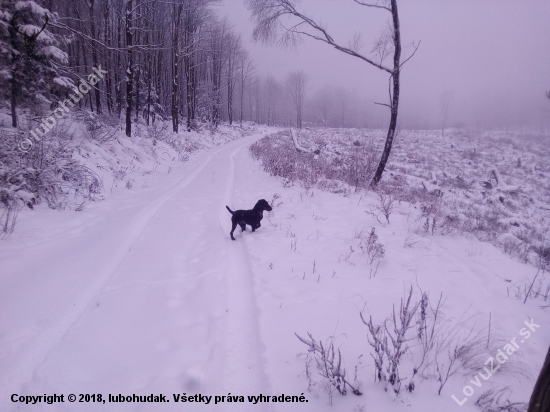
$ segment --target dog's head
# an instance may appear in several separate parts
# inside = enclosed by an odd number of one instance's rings
[[[273,209],[265,199],[262,199],[258,201],[254,207],[255,210],[264,211],[270,211]]]

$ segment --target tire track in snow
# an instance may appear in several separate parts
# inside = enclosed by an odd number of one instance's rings
[[[58,319],[53,326],[43,331],[37,338],[33,345],[34,349],[28,352],[18,360],[16,367],[3,371],[0,383],[0,405],[12,393],[16,393],[24,384],[32,379],[33,372],[59,343],[70,329],[78,320],[92,302],[117,271],[125,259],[133,245],[139,238],[147,226],[162,206],[177,193],[193,182],[196,177],[212,160],[220,152],[229,148],[222,146],[213,152],[188,175],[179,182],[176,186],[169,190],[138,212],[134,218],[128,226],[128,230],[118,248],[107,258],[102,266],[96,273],[94,282],[75,300],[74,304],[64,316]],[[239,148],[247,143],[239,144]]]
[[[220,403],[216,405],[226,411],[274,411],[273,406],[269,404],[256,404],[248,403],[247,396],[252,395],[269,394],[269,381],[265,373],[265,362],[263,358],[264,346],[260,335],[258,315],[259,311],[254,290],[254,275],[250,266],[248,254],[245,244],[241,241],[232,241],[226,228],[228,224],[228,214],[225,206],[231,203],[236,177],[235,156],[242,146],[231,153],[230,158],[231,163],[227,187],[219,213],[220,223],[227,243],[227,260],[226,287],[227,309],[225,350],[222,380],[222,395],[245,396],[245,403]]]

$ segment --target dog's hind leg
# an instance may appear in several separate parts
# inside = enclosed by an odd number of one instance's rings
[[[246,224],[242,222],[239,223],[239,224],[241,228],[242,231],[245,231],[246,229]]]
[[[237,226],[237,222],[232,222],[232,228],[230,234],[230,236],[232,240],[236,240],[233,235],[234,232]]]

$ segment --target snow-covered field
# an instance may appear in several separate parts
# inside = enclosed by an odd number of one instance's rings
[[[536,266],[541,264],[550,265],[550,246],[547,234],[550,229],[550,137],[543,135],[523,135],[505,132],[483,132],[472,130],[448,130],[443,138],[440,131],[405,131],[398,133],[382,185],[383,193],[392,200],[413,203],[421,209],[425,232],[463,231],[499,246],[508,254]],[[367,190],[379,158],[378,152],[383,145],[385,132],[377,130],[337,129],[307,129],[300,132],[299,139],[305,153],[297,153],[287,131],[272,135],[253,146],[252,153],[270,174],[282,177],[285,186],[298,182],[305,188],[313,187],[338,193],[356,193],[360,189]]]
[[[550,341],[544,298],[517,299],[512,285],[528,284],[537,272],[536,267],[502,251],[502,245],[480,241],[475,231],[424,231],[420,204],[397,200],[388,222],[373,212],[379,203],[376,193],[350,190],[350,185],[341,185],[342,194],[289,183],[268,174],[250,156],[247,147],[266,133],[261,133],[194,153],[186,163],[166,161],[113,182],[103,181],[108,197],[104,202],[88,202],[83,211],[54,211],[43,206],[21,213],[16,231],[1,243],[0,340],[0,409],[10,411],[168,411],[172,410],[367,411],[479,411],[475,401],[490,388],[510,387],[512,401],[527,401]],[[380,382],[374,382],[375,369],[366,321],[383,322],[413,286],[412,302],[418,302],[426,291],[432,306],[427,308],[428,321],[442,295],[439,323],[440,343],[447,335],[457,338],[438,357],[441,370],[448,368],[447,352],[473,335],[482,336],[487,345],[472,345],[470,362],[451,376],[439,395],[435,364],[425,365],[415,378],[415,390],[396,396]],[[454,178],[454,168],[464,168],[463,180],[491,181],[475,174],[476,167],[491,172],[450,145],[458,153],[442,171],[443,153],[435,154],[405,173],[405,163],[414,163],[406,148],[416,145],[418,152],[434,135],[418,131],[418,144],[406,145],[403,131],[388,174],[413,176],[421,167],[436,174],[415,176],[432,190],[447,190],[445,177]],[[540,229],[549,222],[541,210],[548,206],[548,170],[529,163],[531,154],[521,164],[522,177],[503,175],[505,188],[522,185],[522,195],[507,195],[501,206],[532,196],[532,207],[517,205],[516,215],[537,210],[520,222],[527,230],[535,219]],[[342,396],[319,374],[314,356],[295,334],[339,348],[348,381],[363,394]],[[230,216],[225,207],[248,209],[263,197],[275,206],[255,233],[237,231],[234,243],[229,237]],[[486,381],[476,374],[484,371],[486,360],[515,337],[519,349]],[[412,339],[401,361],[400,376],[405,386],[417,365],[420,343]],[[27,405],[9,401],[12,395],[65,394],[64,403]],[[166,395],[166,403],[108,403],[109,395]],[[308,402],[252,404],[246,397],[260,395],[303,395]],[[385,251],[383,258],[371,259],[365,248],[373,227]],[[121,144],[119,165],[112,157],[104,167],[126,171],[133,154]],[[177,394],[213,396],[208,404],[174,402]],[[78,402],[80,394],[101,394],[105,402]],[[476,194],[475,201],[483,202],[482,189],[467,189],[455,196]],[[527,339],[521,332],[531,318],[537,326]],[[494,152],[517,165],[516,153],[498,150]],[[451,396],[463,402],[465,385],[473,391],[461,407]],[[420,308],[412,320],[411,339],[415,337]],[[485,140],[477,139],[476,153],[484,151]],[[66,401],[69,394],[78,395],[75,404]],[[110,149],[89,147],[88,154]],[[138,183],[125,187],[130,177]],[[214,396],[226,397],[216,405]],[[547,272],[538,277],[548,282]],[[351,146],[358,137],[349,136]]]

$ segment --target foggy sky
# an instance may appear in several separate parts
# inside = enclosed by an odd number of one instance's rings
[[[412,52],[411,43],[421,41],[419,51],[402,69],[400,119],[403,127],[418,128],[439,127],[441,122],[441,98],[444,93],[450,93],[449,123],[454,126],[500,127],[528,125],[550,128],[550,102],[543,94],[550,89],[550,0],[402,0],[398,2],[403,47],[402,62]],[[373,101],[388,102],[388,75],[360,60],[342,53],[323,43],[308,38],[294,49],[257,44],[252,41],[253,24],[242,0],[222,0],[218,8],[220,16],[226,16],[237,32],[241,33],[244,45],[254,61],[257,74],[272,74],[281,80],[292,70],[301,69],[308,73],[310,80],[309,96],[324,85],[343,87],[365,99],[365,116],[389,116],[386,108],[374,105]],[[299,0],[299,9],[325,25],[331,35],[340,43],[346,45],[355,32],[361,32],[364,44],[361,53],[368,54],[378,34],[389,22],[390,14],[386,11],[359,6],[351,0]],[[385,62],[388,66],[393,65],[389,57]]]

